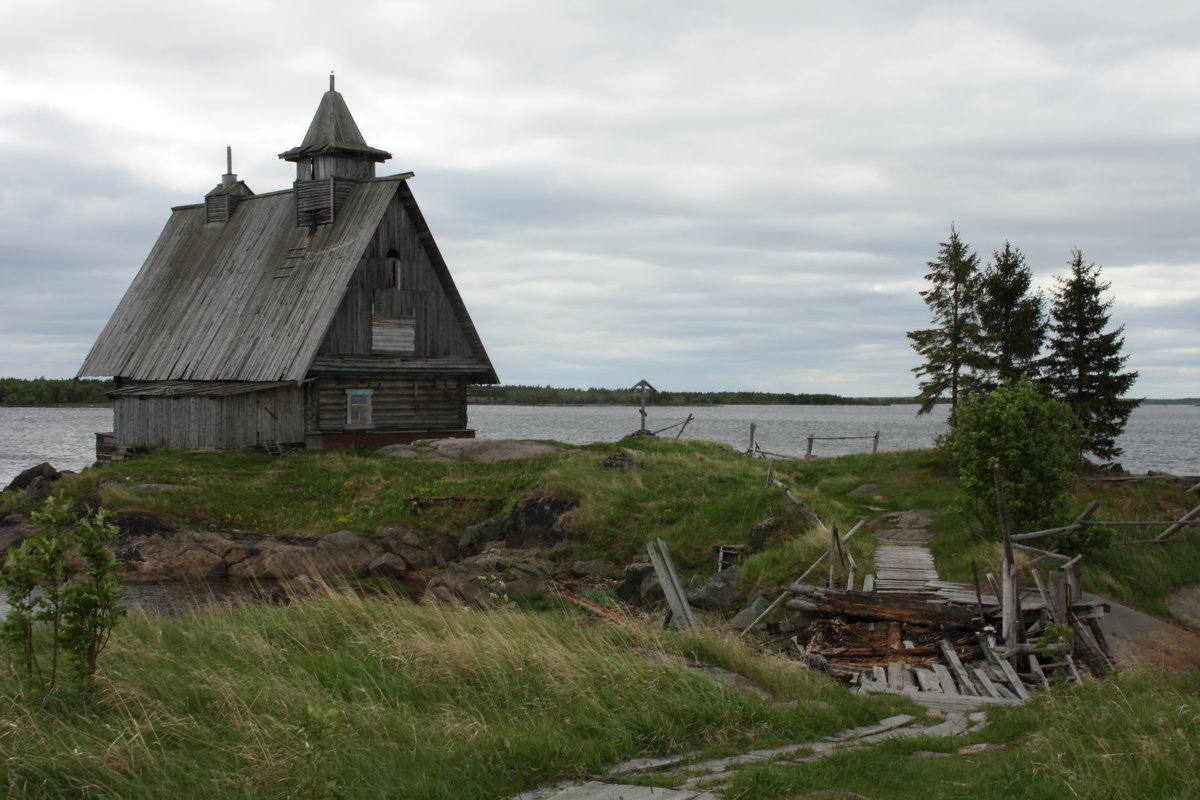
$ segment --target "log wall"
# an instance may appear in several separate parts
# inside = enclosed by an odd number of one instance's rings
[[[465,429],[467,424],[466,379],[461,377],[445,377],[369,378],[349,376],[318,378],[306,386],[308,406],[306,417],[307,434],[314,435],[364,429],[347,425],[347,390],[371,389],[371,431],[441,431]]]

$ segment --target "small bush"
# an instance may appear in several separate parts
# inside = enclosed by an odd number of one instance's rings
[[[117,604],[123,592],[120,566],[106,544],[119,530],[106,522],[104,510],[76,520],[67,500],[52,496],[32,518],[40,527],[6,555],[0,585],[7,593],[10,612],[0,625],[0,638],[11,650],[15,661],[28,681],[40,680],[46,692],[57,688],[63,658],[84,684],[90,682],[97,670],[97,660],[124,609]],[[39,627],[50,631],[47,637],[38,636]]]
[[[1003,481],[1010,529],[1015,533],[1051,526],[1060,520],[1065,508],[1066,494],[1073,476],[1073,455],[1070,443],[1070,410],[1063,402],[1042,395],[1026,378],[1002,387],[982,398],[971,398],[958,409],[952,444],[962,486],[975,505],[975,511],[987,532],[997,533],[997,498],[993,470],[999,464]]]

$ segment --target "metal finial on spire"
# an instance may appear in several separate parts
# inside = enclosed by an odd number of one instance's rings
[[[329,79],[329,91],[335,91],[335,79],[334,72],[331,69]]]
[[[227,173],[231,174],[233,173],[232,166],[232,147],[227,145]]]

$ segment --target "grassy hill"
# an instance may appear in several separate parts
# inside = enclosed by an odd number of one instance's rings
[[[0,779],[13,797],[369,797],[504,798],[557,777],[589,775],[628,757],[697,750],[715,754],[818,738],[910,707],[899,698],[859,697],[786,657],[763,652],[729,634],[684,635],[643,624],[600,622],[576,609],[466,611],[417,605],[388,595],[335,588],[286,607],[262,606],[176,618],[133,616],[120,625],[103,656],[97,685],[40,697],[7,672],[0,681]],[[380,525],[403,524],[431,538],[449,538],[536,491],[572,501],[573,557],[633,561],[653,536],[665,539],[683,572],[712,572],[712,545],[742,542],[753,525],[775,515],[786,519],[742,569],[742,582],[785,583],[797,577],[827,545],[766,482],[768,465],[713,443],[641,439],[496,464],[422,462],[361,452],[295,453],[278,460],[259,453],[155,453],[67,477],[57,486],[73,499],[99,491],[107,508],[170,514],[198,528],[321,533],[348,529],[371,535]],[[743,770],[725,795],[732,798],[822,797],[833,788],[872,797],[1194,797],[1200,772],[1200,679],[1130,674],[1078,687],[1059,686],[1026,706],[988,711],[993,724],[965,740],[915,740],[839,755],[811,765],[766,765]],[[774,472],[809,508],[845,530],[860,517],[916,508],[938,509],[936,551],[943,579],[967,579],[971,561],[995,570],[999,547],[977,535],[948,463],[936,450],[778,463]],[[1200,536],[1186,531],[1169,547],[1106,549],[1086,556],[1088,584],[1163,615],[1166,596],[1200,576]],[[1177,487],[1161,482],[1081,483],[1073,491],[1076,510],[1099,497],[1103,520],[1175,518],[1196,501]],[[742,674],[772,693],[774,704],[707,680],[684,668],[684,656]],[[972,742],[1004,743],[1006,750],[940,759],[912,759],[914,750],[950,750]],[[606,470],[603,458],[622,447],[633,450],[638,470]],[[874,540],[866,533],[852,540],[859,564],[869,564]],[[31,510],[11,493],[0,500],[0,515]],[[175,484],[180,490],[150,494],[129,488],[142,483]],[[1122,526],[1114,536],[1141,536]]]

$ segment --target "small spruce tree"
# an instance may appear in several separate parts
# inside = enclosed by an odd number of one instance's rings
[[[1081,251],[1074,249],[1068,276],[1059,278],[1052,295],[1049,352],[1043,363],[1044,379],[1051,392],[1069,405],[1074,415],[1073,437],[1076,460],[1081,463],[1088,452],[1103,460],[1115,459],[1122,451],[1115,443],[1131,413],[1142,401],[1124,398],[1138,378],[1138,372],[1121,372],[1128,356],[1122,354],[1124,325],[1108,330],[1112,301],[1101,298],[1111,285],[1099,281],[1100,269],[1093,264],[1085,265]]]
[[[982,391],[991,391],[1024,375],[1034,379],[1039,356],[1046,333],[1046,324],[1041,293],[1031,293],[1033,276],[1021,252],[1006,241],[1002,250],[994,252],[992,261],[979,277],[976,298],[976,307],[980,326],[978,365],[978,377]]]
[[[952,225],[949,240],[941,244],[937,260],[928,263],[929,271],[925,277],[931,287],[919,293],[931,311],[933,327],[906,332],[913,346],[924,362],[912,370],[919,378],[919,414],[929,413],[940,398],[948,396],[950,403],[950,420],[952,425],[960,399],[972,387],[971,372],[976,356],[979,327],[975,307],[975,294],[978,275],[978,258],[959,237]]]

